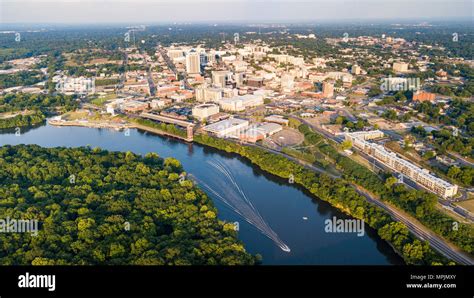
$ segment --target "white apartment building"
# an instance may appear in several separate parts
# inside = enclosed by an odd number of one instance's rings
[[[351,73],[355,75],[359,75],[361,72],[361,67],[357,65],[353,65],[351,68]]]
[[[345,140],[350,140],[355,147],[378,160],[391,169],[406,176],[430,191],[444,198],[452,197],[458,192],[458,186],[441,179],[430,174],[428,170],[421,168],[410,162],[399,157],[393,152],[388,151],[382,146],[378,144],[369,142],[367,140],[381,137],[384,134],[380,131],[377,130],[373,131],[365,132],[345,133]]]
[[[216,55],[215,51],[211,51],[211,52],[207,54],[207,58],[208,64],[212,64],[216,63]]]
[[[304,64],[304,58],[302,57],[295,57],[290,55],[280,54],[271,54],[268,56],[274,59],[279,63],[285,63],[292,64],[296,66],[300,66]]]
[[[288,73],[284,73],[281,77],[281,90],[284,92],[292,92],[294,89],[294,85],[295,85],[294,81],[294,77],[293,75]]]
[[[309,75],[309,79],[314,82],[321,82],[329,78],[329,79],[336,80],[342,80],[344,84],[345,83],[352,83],[353,78],[352,74],[345,72],[326,72],[328,73],[323,73],[313,74]]]

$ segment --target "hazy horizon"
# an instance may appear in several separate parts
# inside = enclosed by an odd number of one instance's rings
[[[16,0],[0,0],[0,24],[112,24],[135,23],[204,23],[208,22],[233,23],[258,23],[319,22],[323,23],[334,22],[354,22],[368,20],[376,21],[391,20],[465,20],[472,19],[473,13],[473,3],[469,0],[436,0],[432,1],[422,0],[320,0],[308,1],[270,0],[266,1],[234,0],[208,0],[200,1],[178,0],[172,1],[166,0]]]

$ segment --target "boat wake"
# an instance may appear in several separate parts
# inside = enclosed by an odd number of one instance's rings
[[[217,178],[213,180],[213,184],[216,184],[217,189],[204,182],[191,174],[191,178],[211,195],[223,202],[232,210],[243,218],[247,222],[255,227],[264,235],[270,239],[285,252],[290,252],[290,248],[286,245],[272,229],[264,219],[249,199],[244,191],[238,184],[229,167],[217,160],[207,161],[207,163],[216,170]],[[225,193],[219,192],[218,189],[225,191]]]

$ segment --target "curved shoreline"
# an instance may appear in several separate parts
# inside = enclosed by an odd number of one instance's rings
[[[197,134],[195,139],[196,143],[222,152],[233,153],[237,154],[238,156],[247,160],[261,170],[271,175],[286,179],[285,175],[282,175],[273,171],[268,167],[259,163],[258,156],[255,158],[247,156],[252,152],[252,147],[244,146],[237,148],[235,143],[219,139],[213,138],[213,141],[209,138],[211,142],[222,142],[225,144],[218,144],[222,146],[216,146],[203,141],[202,138],[206,138],[208,136]],[[309,192],[313,198],[326,202],[337,210],[347,214],[354,218],[363,219],[353,214],[346,202],[340,203],[341,198],[333,197],[329,197],[325,198],[318,195],[316,190],[310,188],[296,179],[296,184]],[[365,206],[366,211],[375,208],[384,214],[390,216],[386,211],[368,202],[362,202]],[[261,148],[255,148],[260,152],[257,154],[269,154],[273,160],[278,160],[278,156]],[[297,167],[304,168],[304,166],[283,156],[279,156],[280,159],[283,159]],[[153,129],[145,129],[158,135],[171,137],[176,139],[174,135],[165,134],[161,131],[156,131]],[[308,169],[303,169],[307,171],[304,176],[314,176],[319,179],[318,174]],[[366,223],[377,231],[382,227],[370,224],[371,220],[368,217]],[[388,240],[381,238],[379,234],[378,237],[385,242],[393,247],[392,243]],[[403,257],[400,250],[394,248],[394,252]],[[90,125],[76,125],[76,126],[94,127]],[[410,236],[410,242],[414,240],[412,233]],[[140,128],[129,125],[128,128]],[[390,222],[397,222],[392,218]],[[99,128],[104,128],[104,126],[100,126]]]
[[[139,129],[145,131],[151,132],[156,134],[168,137],[174,138],[188,142],[191,141],[186,138],[173,134],[167,132],[159,129],[136,123],[132,122],[128,122],[125,124],[122,123],[108,122],[70,121],[58,120],[54,120],[48,119],[47,123],[54,126],[71,126],[93,128],[102,128],[118,130],[134,129]]]
[[[109,125],[99,125],[102,123],[84,122],[74,121],[69,123],[62,121],[55,123],[49,119],[48,123],[52,125],[77,126],[93,128],[110,128],[118,130],[130,128],[134,128],[150,132],[158,135],[172,138],[187,142],[186,139],[157,129],[135,123],[126,122],[128,124],[112,123],[108,122]],[[233,146],[238,144],[225,140],[219,139],[203,134],[197,134],[193,141],[200,145],[224,152],[237,154],[239,156],[247,160],[252,164],[256,166],[261,170],[271,175],[281,178],[286,178],[265,168],[254,160],[238,152],[238,150],[231,150],[223,149],[202,141],[203,136],[227,143],[228,146]],[[295,184],[307,191],[315,198],[328,203],[333,207],[342,212],[356,219],[360,219],[350,212],[349,207],[338,202],[335,204],[329,200],[331,199],[326,200],[313,193],[311,189],[295,180]],[[308,168],[307,165],[286,156],[286,154],[282,154],[278,155],[258,147],[252,147],[258,150],[280,157],[295,165],[318,175],[324,174]],[[367,223],[372,228],[377,232],[378,237],[387,243],[394,251],[398,255],[406,262],[401,251],[394,246],[390,241],[381,238],[378,234],[378,228]],[[366,203],[373,207],[378,208],[392,219],[392,222],[397,222],[391,218],[388,212],[377,206],[368,202]],[[330,177],[331,179],[335,179],[334,177]],[[362,196],[358,191],[357,193]]]

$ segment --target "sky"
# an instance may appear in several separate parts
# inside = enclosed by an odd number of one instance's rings
[[[211,22],[257,22],[330,21],[384,19],[447,19],[472,18],[474,13],[472,0],[300,0],[293,1],[288,0],[0,0],[0,23],[69,23],[73,24],[100,23],[167,23],[178,22],[182,23]]]

